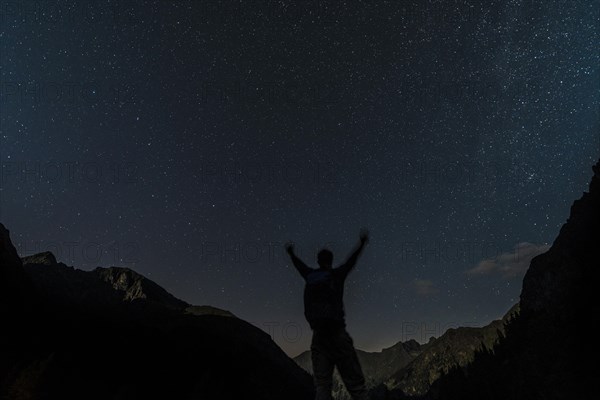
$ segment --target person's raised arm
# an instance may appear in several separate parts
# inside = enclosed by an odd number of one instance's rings
[[[289,254],[295,267],[304,279],[311,271],[311,268],[306,265],[302,260],[295,255],[294,251],[294,247],[292,242],[289,242],[285,244],[285,246],[286,252]]]
[[[360,242],[348,258],[346,262],[337,268],[340,270],[346,275],[350,272],[355,265],[357,260],[364,248],[364,247],[368,242],[369,238],[369,234],[367,230],[363,228],[360,233]]]

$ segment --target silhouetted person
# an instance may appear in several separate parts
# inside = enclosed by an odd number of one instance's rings
[[[364,228],[360,234],[360,243],[355,249],[345,263],[336,268],[332,268],[333,258],[333,253],[327,249],[320,250],[317,258],[319,269],[310,268],[294,254],[293,244],[287,243],[285,247],[292,260],[294,265],[305,280],[304,300],[305,316],[313,332],[311,347],[314,382],[316,387],[316,400],[331,400],[333,370],[336,365],[348,391],[354,400],[367,400],[367,395],[364,376],[353,344],[353,340],[346,330],[345,317],[343,302],[343,292],[345,279],[354,266],[365,245],[368,241],[368,232]]]

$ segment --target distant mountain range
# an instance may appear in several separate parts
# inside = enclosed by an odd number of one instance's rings
[[[389,348],[384,349],[380,352],[365,352],[357,349],[357,353],[369,388],[374,398],[385,398],[385,394],[389,391],[396,391],[411,396],[422,396],[426,394],[433,383],[443,375],[457,366],[464,367],[473,361],[477,352],[486,349],[492,349],[504,332],[505,322],[519,314],[519,306],[517,302],[506,314],[502,320],[495,320],[488,325],[480,328],[472,327],[449,328],[440,338],[431,338],[429,342],[422,345],[414,340],[399,342]],[[351,399],[343,385],[340,375],[336,370],[334,374],[334,397],[339,400]],[[293,359],[308,372],[312,374],[311,351],[305,351]]]
[[[206,305],[196,307],[176,298],[154,282],[130,269],[113,267],[84,271],[59,263],[49,251],[20,259],[11,241],[8,230],[0,223],[0,399],[242,399],[313,399],[314,393],[309,350],[290,360],[266,333],[226,311]],[[589,397],[598,369],[593,360],[590,367],[584,359],[592,357],[593,332],[600,310],[594,295],[598,287],[598,267],[600,263],[600,161],[593,168],[594,174],[588,191],[572,205],[570,215],[550,249],[532,260],[524,280],[520,301],[503,318],[481,328],[463,327],[450,330],[422,345],[413,340],[398,343],[379,352],[357,351],[373,399],[462,399],[520,400],[541,399],[576,399]],[[349,398],[336,370],[335,397],[340,400]]]
[[[358,357],[360,361],[367,384],[370,389],[375,389],[391,376],[395,372],[407,365],[423,352],[423,347],[413,339],[404,343],[400,342],[389,348],[384,349],[380,352],[366,352],[361,350],[357,350]],[[334,375],[334,386],[333,391],[336,399],[350,399],[349,395],[346,391],[344,387],[340,376],[336,369]],[[312,374],[311,351],[305,351],[293,359],[304,369]]]

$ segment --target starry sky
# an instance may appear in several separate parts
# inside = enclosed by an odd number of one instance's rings
[[[202,1],[180,0],[129,1],[89,0],[80,2],[51,0],[2,2],[0,38],[1,85],[0,122],[0,221],[6,225],[21,256],[50,249],[64,263],[86,270],[113,265],[135,269],[185,301],[224,308],[266,331],[291,356],[309,348],[311,333],[302,311],[303,282],[282,249],[287,240],[295,241],[298,254],[311,266],[316,266],[316,250],[325,245],[334,251],[334,264],[343,262],[358,241],[361,226],[370,229],[370,242],[346,283],[345,299],[348,328],[358,348],[376,352],[403,339],[424,342],[454,326],[481,326],[503,315],[517,300],[530,258],[548,249],[568,215],[570,204],[586,190],[600,151],[599,1],[532,0],[362,1]]]

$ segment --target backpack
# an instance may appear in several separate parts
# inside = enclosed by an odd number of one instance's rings
[[[305,316],[310,325],[313,329],[324,324],[329,324],[341,321],[343,321],[343,315],[337,300],[335,284],[331,270],[315,270],[307,275],[304,296]]]

